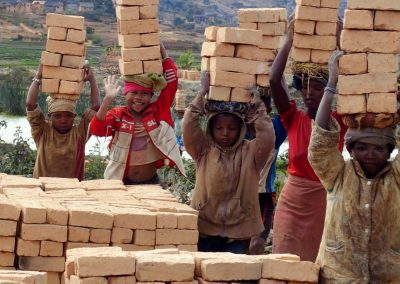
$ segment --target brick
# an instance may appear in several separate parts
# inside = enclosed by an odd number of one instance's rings
[[[218,71],[216,72],[211,70],[210,75],[210,81],[211,85],[219,86],[232,87],[248,88],[254,86],[256,82],[255,81],[255,77],[256,76],[242,73],[229,72],[223,71]]]
[[[178,216],[177,214],[169,213],[158,212],[157,215],[157,228],[166,229],[176,229],[178,225]]]
[[[210,57],[202,57],[201,62],[201,70],[204,71],[210,71],[210,61],[211,61]]]
[[[263,35],[276,36],[284,35],[286,32],[286,22],[279,22],[275,23],[258,23],[258,27],[257,29],[262,31]]]
[[[219,27],[215,26],[208,26],[210,27],[206,27],[204,33],[206,40],[214,42],[216,42],[217,38],[217,34]]]
[[[135,276],[117,276],[115,277],[108,277],[108,284],[134,284],[136,283],[136,279]]]
[[[135,244],[117,244],[113,243],[112,246],[117,246],[123,249],[123,251],[150,251],[154,250],[155,247],[153,246],[137,245]]]
[[[41,87],[41,91],[45,93],[58,93],[59,91],[60,80],[58,79],[47,79],[43,78],[42,81]]]
[[[258,283],[259,284],[289,284],[289,282],[277,280],[271,279],[260,279]],[[304,283],[302,282],[296,282],[299,283]]]
[[[193,256],[189,255],[183,255],[176,254],[172,255],[164,254],[156,255],[158,254],[138,254],[137,257],[136,267],[137,267],[136,275],[137,281],[152,281],[150,282],[159,281],[167,282],[178,281],[192,281],[193,279],[195,265]]]
[[[156,19],[158,16],[158,6],[156,5],[149,5],[145,6],[141,6],[139,9],[139,17],[141,20],[144,19]]]
[[[21,237],[25,240],[47,240],[59,242],[67,242],[67,237],[68,232],[66,226],[53,225],[47,224],[28,224],[22,223],[21,228]]]
[[[0,202],[0,220],[19,220],[20,214],[20,209],[17,204],[17,203],[11,200],[5,199],[1,199]]]
[[[20,238],[17,239],[16,252],[18,256],[38,256],[40,252],[40,241],[34,241],[24,240]]]
[[[181,244],[183,245],[177,245],[177,249],[178,247],[179,251],[183,251],[196,252],[198,251],[198,246],[196,245],[187,245]]]
[[[69,242],[64,244],[64,250],[67,251],[71,249],[84,248],[102,248],[107,247],[110,245],[108,244],[100,244],[84,242]]]
[[[13,237],[4,237],[0,236],[0,251],[3,252],[14,252],[15,250],[15,238]]]
[[[68,241],[73,242],[84,242],[84,243],[89,241],[90,233],[90,229],[86,228],[78,227],[68,226]]]
[[[399,59],[398,55],[394,54],[385,54],[373,53],[369,53],[368,56],[368,72],[371,73],[390,73],[397,72],[399,67]]]
[[[277,52],[276,50],[264,49],[259,48],[259,47],[247,45],[237,45],[236,48],[236,52],[235,57],[252,60],[259,61],[272,61],[275,59]],[[219,55],[214,55],[217,56]]]
[[[221,57],[212,57],[210,60],[210,69],[213,71],[229,71],[241,73],[252,74],[252,75],[259,74],[264,74],[269,73],[271,67],[271,63],[267,62],[255,61],[239,58]]]
[[[80,44],[72,42],[64,41],[51,40],[47,40],[46,45],[46,51],[51,52],[63,54],[72,55],[82,56],[84,55],[86,50],[84,44]]]
[[[83,92],[84,84],[81,80],[81,82],[75,82],[63,80],[61,80],[59,89],[59,93],[64,94],[74,94],[78,95],[82,93]]]
[[[17,221],[5,220],[0,220],[0,236],[6,237],[7,236],[15,236],[16,234]]]
[[[139,7],[135,6],[121,6],[117,5],[116,8],[116,15],[117,19],[121,21],[124,20],[139,20]]]
[[[367,106],[367,112],[378,113],[397,113],[397,93],[371,93],[368,95]]]
[[[343,114],[351,114],[362,113],[366,113],[366,105],[367,101],[365,95],[339,95],[337,101],[337,112],[342,115]]]
[[[312,50],[311,53],[311,62],[319,64],[324,64],[328,63],[330,58],[332,54],[332,51],[318,50]]]
[[[370,74],[352,75],[339,75],[338,88],[340,90],[340,94],[353,94],[376,93],[388,93],[397,91],[397,78],[396,73],[368,73]]]
[[[233,88],[231,92],[231,101],[234,102],[248,103],[251,101],[251,97],[248,89],[238,88]]]
[[[111,240],[111,230],[103,229],[91,229],[90,232],[90,242],[104,244],[109,244]]]
[[[153,212],[143,212],[139,211],[134,213],[132,212],[124,214],[122,213],[118,214],[118,212],[115,216],[114,225],[116,227],[128,228],[133,229],[152,230],[156,230],[156,214]]]
[[[336,47],[337,45],[337,41],[336,36],[329,36],[309,35],[295,34],[294,39],[293,45],[298,48],[308,49],[329,50],[333,51]]]
[[[63,243],[50,241],[41,241],[40,244],[40,255],[43,256],[63,256]]]
[[[46,212],[47,212],[46,208],[41,205],[39,201],[33,200],[19,200],[18,203],[20,204],[21,208],[21,220],[25,223],[32,223],[36,224],[45,223],[46,221]]]
[[[133,243],[136,245],[150,246],[154,246],[156,242],[156,231],[150,230],[135,230],[134,232],[133,239]]]
[[[46,257],[37,256],[33,257],[19,257],[18,262],[18,269],[25,270],[39,271],[54,272],[63,272],[64,270],[65,261],[65,257]]]
[[[131,255],[121,253],[121,255],[117,255],[81,256],[76,258],[76,275],[80,277],[109,276],[128,275],[133,275],[135,272],[135,257]]]
[[[275,22],[286,21],[287,17],[287,10],[284,8],[246,8],[244,9],[239,9],[238,12],[238,16],[239,22],[243,23],[248,22],[258,22],[256,23],[265,22],[271,22],[271,23]]]
[[[257,30],[244,29],[236,28],[230,28],[222,27],[224,28],[219,28],[217,34],[217,42],[220,43],[246,44],[253,45],[260,45],[262,42],[262,32]]]
[[[235,45],[231,44],[222,43],[210,42],[204,42],[202,46],[201,55],[202,56],[209,56],[207,57],[220,56],[233,57],[234,55],[235,49]]]
[[[61,284],[62,273],[61,275],[61,273],[53,272],[49,272],[45,274],[47,274],[47,283]]]
[[[368,67],[367,54],[365,53],[356,53],[352,54],[348,54],[341,57],[339,61],[339,71],[341,75],[349,75],[364,74],[368,72]]]
[[[317,283],[319,274],[319,266],[315,263],[303,261],[302,262],[296,261],[284,261],[277,259],[273,259],[273,255],[270,259],[266,258],[263,259],[262,278],[267,278],[279,280],[293,281],[308,282]]]
[[[257,86],[265,87],[269,87],[270,86],[269,81],[269,75],[257,75],[256,82]]]
[[[124,35],[127,34],[139,34],[152,33],[159,32],[159,23],[157,19],[149,19],[145,20],[136,20],[122,21],[118,21],[119,34],[120,33]]]
[[[211,259],[203,260],[201,263],[201,274],[203,279],[210,281],[234,281],[253,280],[257,280],[261,278],[262,268],[262,262],[258,260],[253,260],[248,258],[242,257],[235,258],[229,258]]]
[[[82,69],[85,64],[85,58],[81,56],[64,55],[62,58],[61,66],[65,67],[78,69]]]
[[[256,23],[252,23],[248,22],[250,23],[239,23],[239,28],[244,29],[250,29],[257,30],[258,28],[258,24]],[[214,41],[216,40],[215,38]]]
[[[220,101],[224,101],[228,102],[230,101],[230,97],[231,89],[230,87],[211,86],[210,87],[207,99],[209,100]]]
[[[159,1],[157,0],[118,0],[115,2],[119,5],[136,6],[154,5],[158,5],[159,3]]]
[[[321,7],[321,0],[297,0],[295,1],[297,5],[305,6],[320,7]]]
[[[147,34],[141,34],[140,36],[140,40],[141,46],[145,47],[148,46],[159,46],[160,44],[160,34],[158,33],[149,33]]]
[[[366,1],[362,0],[348,0],[347,5],[348,9],[358,9],[379,10],[393,10],[400,11],[400,2],[399,2],[395,0],[370,0]]]
[[[0,268],[1,266],[5,267],[10,266],[8,267],[14,266],[15,253],[5,252],[0,252]]]
[[[283,36],[263,36],[262,42],[259,46],[260,48],[267,49],[277,49],[280,47]]]
[[[93,277],[81,278],[74,275],[71,275],[70,280],[69,278],[68,284],[107,284],[108,282],[106,277]]]
[[[305,20],[296,20],[295,23],[294,29],[295,33],[302,34],[313,35],[315,30],[316,24],[316,22],[315,21]]]
[[[84,43],[86,39],[86,31],[84,30],[80,30],[68,29],[67,37],[67,41],[68,41],[76,43]]]
[[[142,61],[138,60],[134,61],[124,62],[123,59],[119,59],[119,65],[120,73],[123,75],[128,75],[143,74],[143,65]]]
[[[118,44],[122,47],[129,48],[140,47],[141,45],[141,36],[140,34],[136,34],[124,35],[118,34]]]
[[[303,49],[294,47],[292,51],[292,57],[295,62],[311,62],[311,49]]]
[[[344,21],[343,25],[344,29],[353,29],[368,30],[372,30],[374,26],[374,16],[373,11],[367,10],[346,10],[345,13]]]
[[[152,47],[131,48],[122,48],[121,51],[122,58],[125,62],[130,61],[148,60],[152,60],[159,59],[160,57],[160,49],[157,45]]]
[[[143,67],[144,73],[156,73],[161,74],[163,73],[163,69],[162,62],[159,60],[153,60],[149,61],[143,61]]]
[[[181,214],[177,214],[178,220],[177,228],[180,229],[184,229],[195,230],[197,229],[198,217],[197,215],[191,214],[187,214],[179,213]]]
[[[374,26],[374,30],[398,31],[400,31],[400,11],[376,11],[375,14]]]
[[[347,52],[367,52],[386,53],[390,53],[395,54],[400,53],[400,32],[376,31],[365,31],[347,30],[343,30],[341,37],[341,49]]]
[[[295,15],[295,19],[298,20],[324,21],[337,23],[338,14],[338,10],[337,9],[325,8],[321,8],[306,6],[296,6]]]
[[[332,8],[338,9],[340,5],[341,1],[342,0],[321,0],[321,7]]]
[[[177,245],[182,244],[197,244],[199,234],[197,230],[184,230],[164,229],[157,229],[156,232],[156,244],[158,245],[169,244],[173,244]]]
[[[59,40],[63,41],[66,40],[67,34],[67,30],[66,28],[58,27],[49,27],[48,30],[47,37],[48,39]]]
[[[316,35],[327,36],[336,36],[337,32],[337,23],[327,22],[316,22],[316,26],[315,31]]]
[[[49,27],[54,27],[52,26],[59,27],[71,28],[73,29],[84,30],[85,28],[85,21],[84,17],[79,16],[63,15],[52,13],[47,13],[46,16],[46,26]]]
[[[114,243],[119,243],[123,244],[126,243],[131,243],[133,239],[133,232],[131,229],[114,227],[112,230],[111,238],[111,242]]]
[[[66,226],[68,223],[68,214],[69,216],[68,210],[59,203],[55,201],[42,201],[41,203],[47,210],[46,219],[46,223],[49,224]]]
[[[74,209],[69,211],[69,225],[72,226],[84,227],[93,228],[98,228],[111,229],[113,225],[114,217],[111,212],[103,210],[85,209]]]

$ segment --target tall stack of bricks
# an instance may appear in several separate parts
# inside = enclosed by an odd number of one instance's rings
[[[400,2],[395,0],[366,1],[356,0],[348,0],[344,21],[344,29],[341,36],[341,49],[346,53],[341,59],[339,65],[340,73],[338,85],[340,95],[338,99],[338,112],[342,114],[373,113],[397,113],[397,74],[399,66],[398,57],[400,50]]]
[[[283,8],[250,8],[246,9],[239,9],[238,13],[239,25],[240,28],[259,30],[262,31],[263,37],[261,45],[257,48],[253,48],[256,54],[263,55],[259,58],[253,58],[259,61],[266,61],[272,63],[275,58],[287,28],[287,11]],[[265,74],[257,74],[257,86],[264,87],[269,87],[269,70],[266,70]]]
[[[48,282],[46,273],[33,271],[8,271],[4,270],[4,271],[0,270],[0,284],[4,283],[5,284],[17,284],[15,283],[24,284],[51,284],[51,282]]]
[[[326,64],[329,60],[330,56],[337,46],[337,32],[338,8],[340,4],[340,0],[296,0],[295,23],[294,31],[295,31],[293,44],[294,48],[292,54],[294,61],[299,62],[310,62],[318,64]]]
[[[162,63],[160,59],[160,40],[158,16],[158,0],[116,0],[116,13],[118,24],[118,41],[121,48],[121,58],[119,61],[120,73],[123,75],[133,75],[153,72],[158,73],[163,73]]]
[[[46,51],[42,52],[41,61],[43,66],[42,79],[42,92],[48,93],[54,98],[59,98],[73,100],[77,100],[84,87],[84,74],[85,54],[86,50],[85,43],[86,38],[85,21],[84,17],[64,15],[48,13],[46,17],[46,24],[48,28],[46,47]]]
[[[65,284],[96,283],[170,283],[176,284],[180,283],[193,284],[232,283],[258,283],[262,284],[283,283],[318,283],[319,266],[311,262],[301,262],[297,256],[291,255],[278,255],[256,256],[237,255],[229,253],[217,253],[191,252],[168,250],[162,250],[147,252],[125,252],[114,249],[95,249],[71,250],[67,252],[67,258],[65,278]]]

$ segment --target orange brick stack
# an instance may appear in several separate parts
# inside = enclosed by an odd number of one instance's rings
[[[123,75],[132,75],[153,72],[161,74],[163,70],[160,58],[160,40],[158,16],[158,0],[116,0],[116,13],[118,24],[118,41],[121,48],[121,53],[122,57],[119,62],[120,72]]]
[[[338,101],[338,112],[342,114],[375,113],[388,113],[392,114],[397,112],[397,74],[399,66],[398,57],[400,50],[400,2],[396,0],[371,0],[367,1],[357,0],[349,0],[345,14],[344,27],[341,38],[341,49],[347,54],[340,59],[340,73],[338,86],[340,95]]]
[[[53,283],[48,281],[46,273],[33,271],[18,271],[0,270],[0,284],[34,284],[50,284]]]
[[[83,90],[84,84],[83,80],[84,76],[84,69],[86,48],[85,44],[86,34],[84,17],[64,15],[48,13],[46,17],[46,24],[48,28],[48,38],[46,44],[46,51],[42,52],[41,61],[43,65],[42,84],[42,92],[48,93],[54,98],[59,98],[73,100],[77,100],[80,94]]]

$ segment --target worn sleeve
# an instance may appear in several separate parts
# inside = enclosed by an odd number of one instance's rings
[[[178,88],[178,79],[177,68],[173,60],[169,58],[168,58],[163,61],[163,71],[166,81],[167,79],[167,84],[166,88],[163,89],[158,100],[159,101],[161,105],[170,107],[172,104],[174,100],[174,98]]]
[[[91,109],[86,109],[82,115],[78,128],[79,130],[79,134],[82,136],[80,137],[90,138],[88,137],[87,137],[89,125],[93,117],[94,117],[96,113],[97,112]]]
[[[44,114],[38,104],[37,106],[34,110],[30,111],[27,110],[27,119],[31,127],[31,130],[32,136],[35,142],[38,141],[43,133],[44,129],[46,125],[46,122]]]
[[[332,116],[329,123],[329,129],[325,130],[320,127],[314,122],[308,150],[308,159],[312,167],[326,189],[330,192],[333,188],[336,180],[340,173],[344,168],[345,165],[343,157],[341,153],[338,149],[339,138],[340,134],[340,127],[337,121]]]
[[[289,109],[282,113],[279,113],[283,126],[288,130],[291,126],[294,118],[298,110],[297,105],[295,100],[290,100],[290,105]]]
[[[103,120],[98,119],[96,115],[93,115],[93,116],[90,122],[90,134],[95,135],[100,137],[111,136],[113,135],[115,129],[116,117],[117,119],[114,109],[112,109],[107,112],[106,116],[107,117]]]

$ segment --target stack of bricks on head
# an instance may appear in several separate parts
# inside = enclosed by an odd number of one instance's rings
[[[54,98],[74,100],[78,100],[84,86],[83,80],[84,78],[84,70],[86,46],[85,45],[86,34],[84,17],[76,16],[61,15],[52,13],[48,13],[46,17],[46,24],[48,28],[46,51],[42,52],[41,63],[43,65],[42,80],[42,92],[47,93]]]
[[[119,61],[120,73],[123,75],[134,75],[146,73],[163,73],[162,63],[160,59],[160,40],[158,16],[158,0],[116,0],[116,14],[118,23],[118,41],[121,48],[121,53],[122,57]]]
[[[42,178],[36,179],[0,174],[0,269],[48,272],[48,283],[55,284],[60,283],[65,267],[66,251],[69,249],[87,247],[104,247],[115,246],[127,251],[141,251],[162,248],[177,248],[188,251],[197,251],[198,234],[197,225],[197,212],[187,205],[179,203],[171,193],[156,185],[124,186],[121,181],[111,180],[97,180],[80,182],[76,179],[50,178]]]
[[[202,58],[202,65],[201,69],[205,71],[210,71],[210,88],[208,96],[209,100],[219,101],[248,103],[251,99],[249,95],[248,89],[256,85],[264,87],[269,87],[269,75],[272,63],[276,56],[282,36],[286,30],[286,25],[287,13],[285,8],[264,8],[262,9],[242,9],[238,11],[238,15],[240,24],[240,28],[223,27],[208,27],[205,31],[206,42],[203,43],[201,54]]]
[[[344,21],[344,29],[341,36],[341,48],[345,53],[339,64],[340,73],[338,85],[339,90],[338,105],[338,112],[342,114],[377,113],[388,113],[392,114],[397,112],[397,74],[399,66],[398,57],[400,50],[400,0],[348,0]]]
[[[294,61],[297,62],[324,64],[328,63],[330,56],[337,46],[337,25],[339,10],[340,0],[296,0],[296,3],[294,35],[292,55]]]

